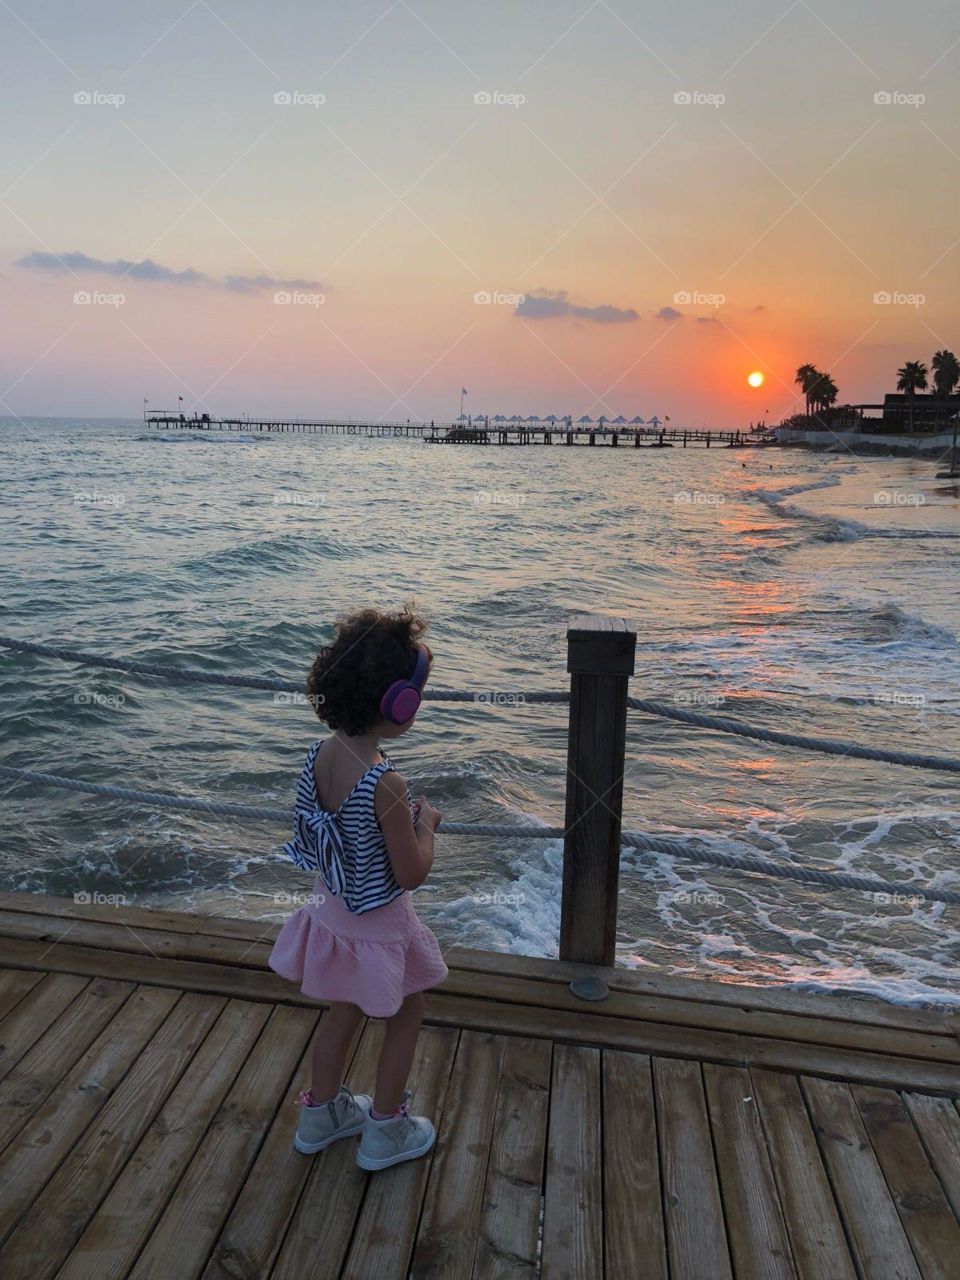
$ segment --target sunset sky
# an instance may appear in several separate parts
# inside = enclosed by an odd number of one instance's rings
[[[902,362],[960,345],[957,302],[960,280],[960,92],[960,12],[951,0],[847,0],[841,5],[782,0],[676,0],[668,5],[580,0],[470,4],[452,0],[227,2],[6,0],[0,6],[0,414],[135,417],[144,402],[237,413],[446,418],[457,413],[461,386],[474,412],[668,416],[677,424],[738,425],[794,408],[793,370],[808,360],[833,373],[843,403],[880,400]],[[760,391],[746,385],[751,370],[767,375]]]

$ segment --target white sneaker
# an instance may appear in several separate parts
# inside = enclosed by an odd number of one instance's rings
[[[312,1154],[321,1151],[337,1140],[361,1133],[372,1109],[372,1098],[363,1094],[354,1095],[346,1086],[342,1086],[333,1100],[321,1105],[307,1105],[308,1092],[302,1092],[297,1099],[300,1111],[294,1142],[295,1149],[304,1154]]]
[[[435,1143],[436,1131],[430,1120],[422,1116],[410,1116],[407,1112],[407,1103],[411,1096],[406,1090],[402,1096],[400,1113],[383,1120],[368,1118],[364,1127],[356,1158],[359,1167],[368,1171],[382,1170],[402,1162],[417,1158],[427,1153]]]

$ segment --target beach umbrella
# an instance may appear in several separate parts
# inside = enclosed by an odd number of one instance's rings
[[[527,421],[538,422],[542,421],[538,415],[530,415]]]
[[[627,420],[622,414],[616,418],[612,420],[614,424],[626,424]]]
[[[592,423],[593,419],[588,415],[583,415],[578,421],[579,424],[583,424]]]
[[[655,414],[649,421],[649,425],[653,425],[656,427],[660,425],[660,420]]]
[[[494,416],[493,421],[497,422],[501,422],[506,421],[505,416],[501,413]]]
[[[519,415],[515,414],[510,417],[509,422],[519,422],[523,421]]]
[[[644,425],[644,420],[641,416],[636,416],[635,418],[631,420],[631,425]]]
[[[544,421],[551,423],[555,423],[559,420],[555,415],[551,414],[546,417]]]

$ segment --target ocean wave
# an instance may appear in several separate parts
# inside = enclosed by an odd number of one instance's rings
[[[303,564],[311,557],[339,560],[349,559],[355,552],[346,544],[338,541],[294,534],[280,534],[235,546],[223,548],[180,562],[178,569],[215,575],[249,574],[252,570],[261,573],[294,569]]]

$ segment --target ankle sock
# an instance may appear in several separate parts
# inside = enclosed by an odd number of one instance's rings
[[[308,1090],[300,1094],[297,1100],[302,1105],[309,1107],[319,1107],[327,1105],[327,1103],[335,1101],[339,1095],[339,1091],[329,1099],[323,1100],[318,1099]]]

